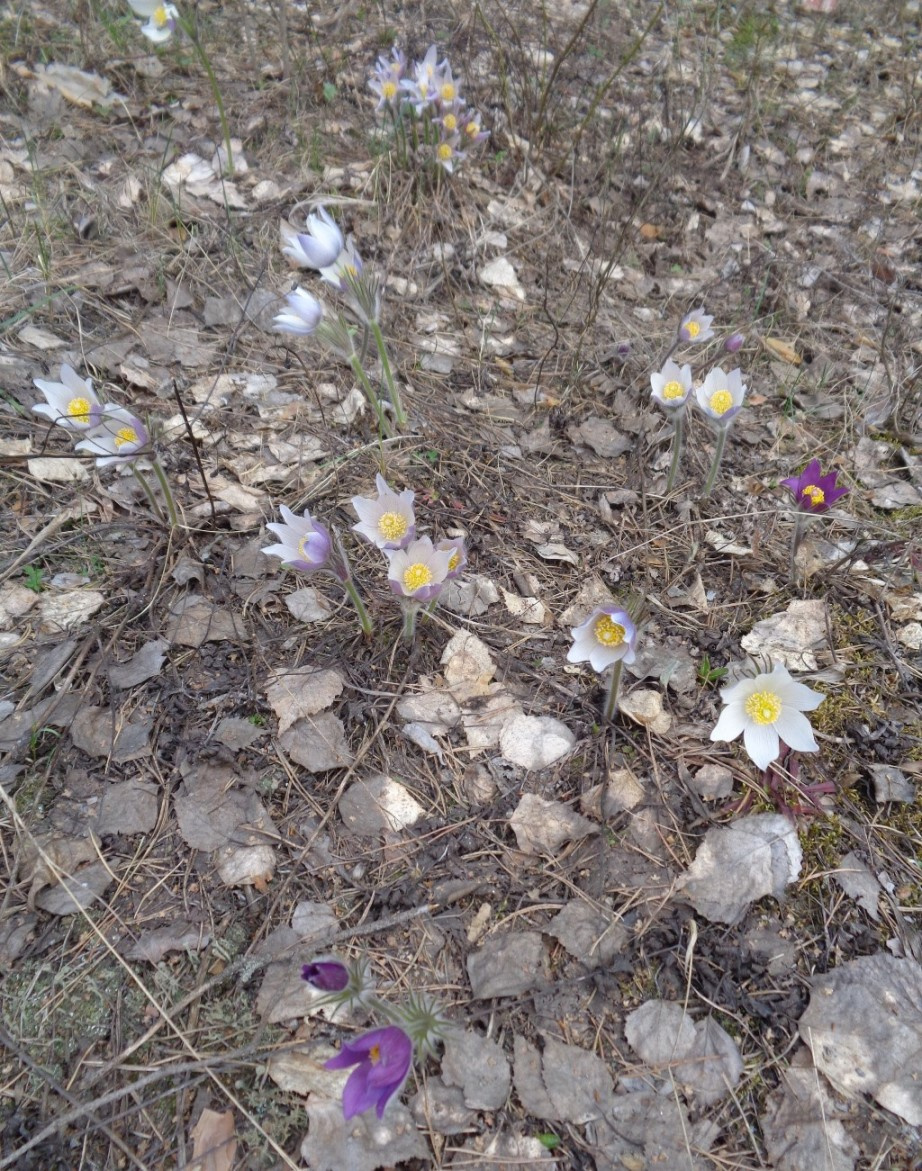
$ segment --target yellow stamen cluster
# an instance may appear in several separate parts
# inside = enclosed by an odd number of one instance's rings
[[[461,559],[460,552],[456,549],[451,555],[449,561],[449,572],[454,572],[459,564]]]
[[[610,616],[603,614],[596,621],[594,627],[594,636],[601,645],[608,647],[617,647],[625,641],[626,631],[624,627],[613,620]]]
[[[378,522],[378,529],[382,536],[390,541],[399,540],[405,536],[408,530],[408,521],[403,514],[394,511],[383,513]]]
[[[802,491],[802,495],[810,500],[812,505],[816,506],[825,503],[825,494],[823,490],[815,485],[808,485]]]
[[[137,444],[139,441],[139,436],[135,429],[129,426],[125,426],[118,431],[114,438],[115,447],[119,449],[125,445],[130,444]]]
[[[476,121],[471,120],[465,126],[465,132],[469,137],[474,138],[481,131]]]
[[[674,380],[665,384],[662,389],[662,397],[667,400],[672,400],[682,398],[685,394],[685,389],[680,382]]]
[[[451,159],[453,154],[453,150],[450,143],[445,142],[440,144],[437,149],[438,158],[442,161],[447,161]]]
[[[781,714],[782,708],[781,700],[774,692],[768,691],[754,692],[745,702],[744,707],[746,715],[758,725],[763,726],[774,724]]]
[[[457,117],[453,114],[449,113],[444,116],[443,121],[443,126],[447,132],[452,133],[457,129]]]
[[[417,562],[407,567],[403,575],[403,585],[407,593],[414,593],[432,582],[433,578],[432,570],[425,563]]]
[[[298,551],[302,558],[307,561],[312,560],[308,549],[308,543],[309,539],[312,534],[306,534],[298,541]]]
[[[380,1046],[376,1044],[371,1047],[368,1052],[368,1058],[373,1067],[378,1064],[381,1058]]]
[[[155,25],[161,29],[166,26],[169,20],[168,14],[164,6],[160,5],[154,12],[152,18]]]
[[[722,416],[733,407],[733,398],[729,390],[725,389],[721,389],[714,392],[709,399],[709,406],[716,416]]]
[[[91,408],[89,400],[83,397],[75,397],[67,403],[67,416],[72,419],[80,421],[89,421]]]
[[[454,101],[456,94],[456,89],[453,83],[446,82],[442,86],[440,92],[441,100],[446,103]]]
[[[693,340],[698,336],[701,331],[700,325],[694,321],[688,321],[684,327],[684,331],[689,340]]]
[[[382,82],[381,87],[382,96],[389,101],[394,99],[397,93],[397,84],[392,80],[389,80]]]

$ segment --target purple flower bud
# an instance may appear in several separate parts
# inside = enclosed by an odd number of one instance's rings
[[[836,486],[837,471],[822,474],[820,462],[814,458],[798,476],[789,478],[780,481],[793,495],[799,511],[816,514],[826,512],[836,501],[849,492],[849,488],[840,488]]]
[[[725,350],[730,353],[737,353],[742,347],[745,341],[745,335],[741,333],[737,332],[728,337],[724,344]]]
[[[404,1030],[396,1026],[388,1026],[365,1033],[354,1041],[344,1043],[339,1054],[325,1063],[325,1069],[344,1069],[353,1065],[357,1067],[349,1077],[343,1093],[343,1111],[346,1121],[374,1106],[380,1119],[390,1099],[400,1091],[408,1075],[412,1061],[414,1048],[412,1040]]]
[[[331,959],[316,961],[303,965],[301,974],[303,979],[314,988],[324,992],[341,992],[347,987],[350,977],[347,967],[339,961]]]

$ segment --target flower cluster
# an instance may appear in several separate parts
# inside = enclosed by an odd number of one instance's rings
[[[406,423],[406,417],[392,372],[380,326],[382,307],[382,281],[373,268],[365,265],[351,237],[347,239],[324,206],[307,216],[301,231],[283,221],[280,227],[283,254],[296,266],[318,272],[323,283],[338,294],[343,303],[344,309],[331,312],[321,299],[300,285],[286,297],[287,308],[274,318],[276,331],[301,336],[314,335],[341,359],[351,366],[376,414],[382,435],[392,435],[390,420],[365,371],[363,363],[370,337],[374,338],[380,361],[382,383],[387,393],[388,407],[399,427]]]
[[[447,58],[439,61],[437,47],[433,43],[422,59],[408,64],[405,55],[398,49],[379,57],[369,82],[369,87],[377,100],[376,110],[392,120],[399,149],[409,155],[408,144],[412,141],[413,151],[421,161],[430,161],[450,175],[463,162],[469,152],[489,136],[482,126],[480,113],[468,105],[461,95],[460,85]]]
[[[69,365],[63,364],[60,370],[60,382],[34,379],[34,383],[44,396],[47,402],[34,405],[32,410],[81,439],[75,443],[75,450],[96,456],[96,466],[101,468],[113,464],[129,464],[149,449],[150,435],[144,423],[134,414],[125,408],[111,403],[101,403],[94,390],[92,380],[81,378]]]
[[[343,1091],[343,1113],[346,1120],[374,1107],[378,1119],[382,1117],[388,1104],[401,1090],[409,1074],[416,1052],[423,1056],[433,1051],[447,1028],[447,1023],[433,1002],[419,994],[413,994],[404,1006],[397,1007],[377,999],[364,957],[349,965],[333,956],[319,958],[303,966],[302,977],[309,985],[324,994],[317,1003],[364,1008],[377,1011],[392,1023],[384,1027],[374,1028],[343,1044],[339,1053],[324,1064],[330,1070],[353,1068]]]
[[[433,608],[445,584],[459,576],[467,566],[467,557],[463,538],[443,539],[434,543],[428,536],[418,537],[413,503],[416,495],[409,488],[395,493],[379,473],[376,478],[377,496],[373,498],[354,496],[351,503],[359,519],[352,529],[382,551],[388,563],[388,580],[391,591],[399,597],[405,613],[405,636],[412,640],[417,612],[421,606]],[[371,623],[360,600],[342,542],[306,511],[300,518],[285,506],[280,506],[283,522],[266,525],[280,540],[261,550],[300,572],[322,571],[332,573],[345,588],[356,605],[366,634],[371,632]]]

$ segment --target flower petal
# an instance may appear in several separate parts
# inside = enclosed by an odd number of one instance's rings
[[[782,741],[795,751],[819,751],[809,720],[799,711],[788,709],[784,709],[773,725],[774,729]]]
[[[747,722],[742,702],[732,702],[721,713],[717,723],[709,736],[712,741],[731,741],[737,738],[746,728]]]
[[[770,763],[778,757],[780,752],[780,746],[779,737],[773,725],[762,726],[747,722],[743,732],[745,749],[755,764],[762,770],[766,769]]]

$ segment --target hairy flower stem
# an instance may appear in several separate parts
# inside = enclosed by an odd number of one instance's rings
[[[667,492],[671,492],[674,486],[677,475],[684,446],[684,411],[675,414],[672,456],[666,488]]]
[[[603,714],[603,722],[609,723],[613,721],[618,708],[618,697],[623,665],[623,661],[620,660],[614,664]]]
[[[409,602],[404,605],[404,621],[402,635],[403,640],[412,646],[415,640],[416,622],[419,606],[415,603]]]
[[[790,577],[792,584],[797,585],[798,583],[797,556],[805,530],[807,518],[806,514],[798,511],[795,518],[795,524],[792,539],[790,554]]]
[[[131,469],[136,478],[141,486],[155,516],[161,523],[165,521],[163,512],[149,483],[141,473],[132,461]]]
[[[180,527],[179,515],[175,499],[164,470],[158,458],[154,459],[153,464],[153,469],[161,488],[165,501],[171,527],[175,530]]]
[[[398,424],[401,428],[406,425],[407,417],[394,379],[381,329],[377,322],[371,320],[370,327],[374,336],[390,400]]]
[[[714,457],[710,471],[702,492],[702,497],[709,497],[716,481],[722,460],[728,431],[728,427],[722,427],[717,434],[716,444]]]
[[[227,173],[233,178],[234,172],[233,155],[229,127],[222,98],[215,74],[209,58],[202,45],[190,21],[180,15],[179,23],[188,37],[208,78],[218,111],[225,145]]]
[[[677,334],[670,347],[663,358],[660,361],[660,369],[668,361],[671,359],[681,343],[681,337]]]
[[[353,579],[350,577],[342,583],[357,612],[363,633],[366,638],[370,638],[373,631],[373,624]]]
[[[380,400],[365,373],[358,354],[354,352],[349,358],[353,371],[361,384],[369,402],[375,412],[378,422],[379,432],[382,438],[393,438],[393,433],[390,423],[385,414]]]

